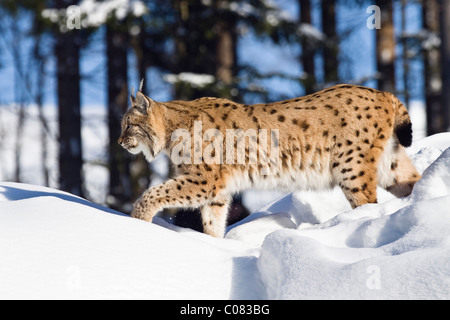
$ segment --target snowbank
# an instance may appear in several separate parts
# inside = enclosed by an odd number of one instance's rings
[[[228,228],[227,239],[215,239],[200,233],[171,225],[159,218],[152,224],[137,220],[69,194],[52,189],[17,183],[0,183],[0,299],[11,298],[69,299],[76,298],[128,299],[132,298],[163,299],[368,299],[450,299],[450,174],[450,132],[426,138],[415,143],[409,152],[423,176],[409,197],[397,199],[379,190],[380,203],[365,205],[352,211],[339,189],[326,192],[300,192],[287,195],[259,210],[246,219]]]
[[[99,298],[124,299],[142,298],[157,299],[261,298],[252,293],[251,274],[247,274],[247,267],[254,268],[256,260],[248,246],[231,241],[214,239],[185,229],[174,232],[167,228],[132,219],[112,210],[101,208],[80,198],[51,189],[12,183],[2,183],[0,187],[0,280],[0,299],[11,298],[38,298],[42,299],[81,298],[95,299]],[[246,280],[246,287],[237,287],[241,278]]]
[[[447,265],[450,260],[450,195],[422,201],[407,206],[390,215],[378,216],[380,211],[371,206],[354,213],[341,216],[333,222],[315,229],[302,231],[281,230],[270,234],[264,241],[258,267],[269,299],[435,299],[448,299],[450,295],[450,270]],[[365,216],[355,220],[355,214]]]
[[[448,266],[450,259],[450,148],[447,148],[434,163],[423,172],[423,177],[416,185],[411,195],[403,199],[393,199],[381,204],[371,204],[343,213],[324,223],[300,230],[281,230],[271,233],[265,238],[258,263],[258,268],[269,299],[445,299],[450,299],[450,270]],[[448,133],[438,138],[446,137],[446,145],[449,146]],[[430,148],[436,151],[439,147],[426,146]],[[434,151],[428,154],[433,157]],[[435,137],[427,140],[432,141]]]

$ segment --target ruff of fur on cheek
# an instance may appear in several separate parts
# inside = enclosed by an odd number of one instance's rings
[[[132,148],[128,149],[129,152],[136,155],[142,152],[148,162],[151,162],[155,157],[151,152],[149,147],[145,144],[141,143],[137,143],[139,144],[134,148]]]
[[[150,162],[155,158],[155,156],[151,151],[151,150],[147,145],[143,144],[139,144],[142,151],[147,161]]]

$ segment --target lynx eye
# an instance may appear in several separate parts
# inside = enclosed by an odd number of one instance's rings
[[[132,127],[129,123],[126,128],[126,130],[132,129],[130,128]]]

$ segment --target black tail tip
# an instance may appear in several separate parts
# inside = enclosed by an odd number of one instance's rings
[[[412,126],[411,122],[406,122],[397,126],[394,130],[395,134],[396,134],[399,141],[402,146],[407,147],[411,146],[412,142]]]

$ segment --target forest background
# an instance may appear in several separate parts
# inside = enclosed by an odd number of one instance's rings
[[[450,130],[450,0],[372,0],[216,0],[0,0],[0,180],[33,183],[58,188],[103,204],[123,212],[130,212],[132,203],[148,186],[162,181],[172,174],[167,159],[160,159],[150,166],[143,158],[130,155],[116,143],[120,133],[120,119],[129,106],[130,86],[138,87],[141,79],[145,79],[143,92],[155,100],[192,99],[204,96],[223,97],[248,104],[269,102],[301,96],[338,83],[353,83],[395,93],[407,106],[418,104],[424,108],[424,136]],[[179,211],[170,213],[178,225],[200,228],[198,219],[192,219],[192,212]],[[232,206],[230,222],[240,219],[250,212],[237,195]],[[35,135],[32,142],[39,147],[30,155],[25,134],[30,125]],[[28,162],[39,163],[37,172],[30,174],[26,169]],[[91,183],[93,177],[104,182],[103,188]],[[90,134],[83,133],[90,127]]]

